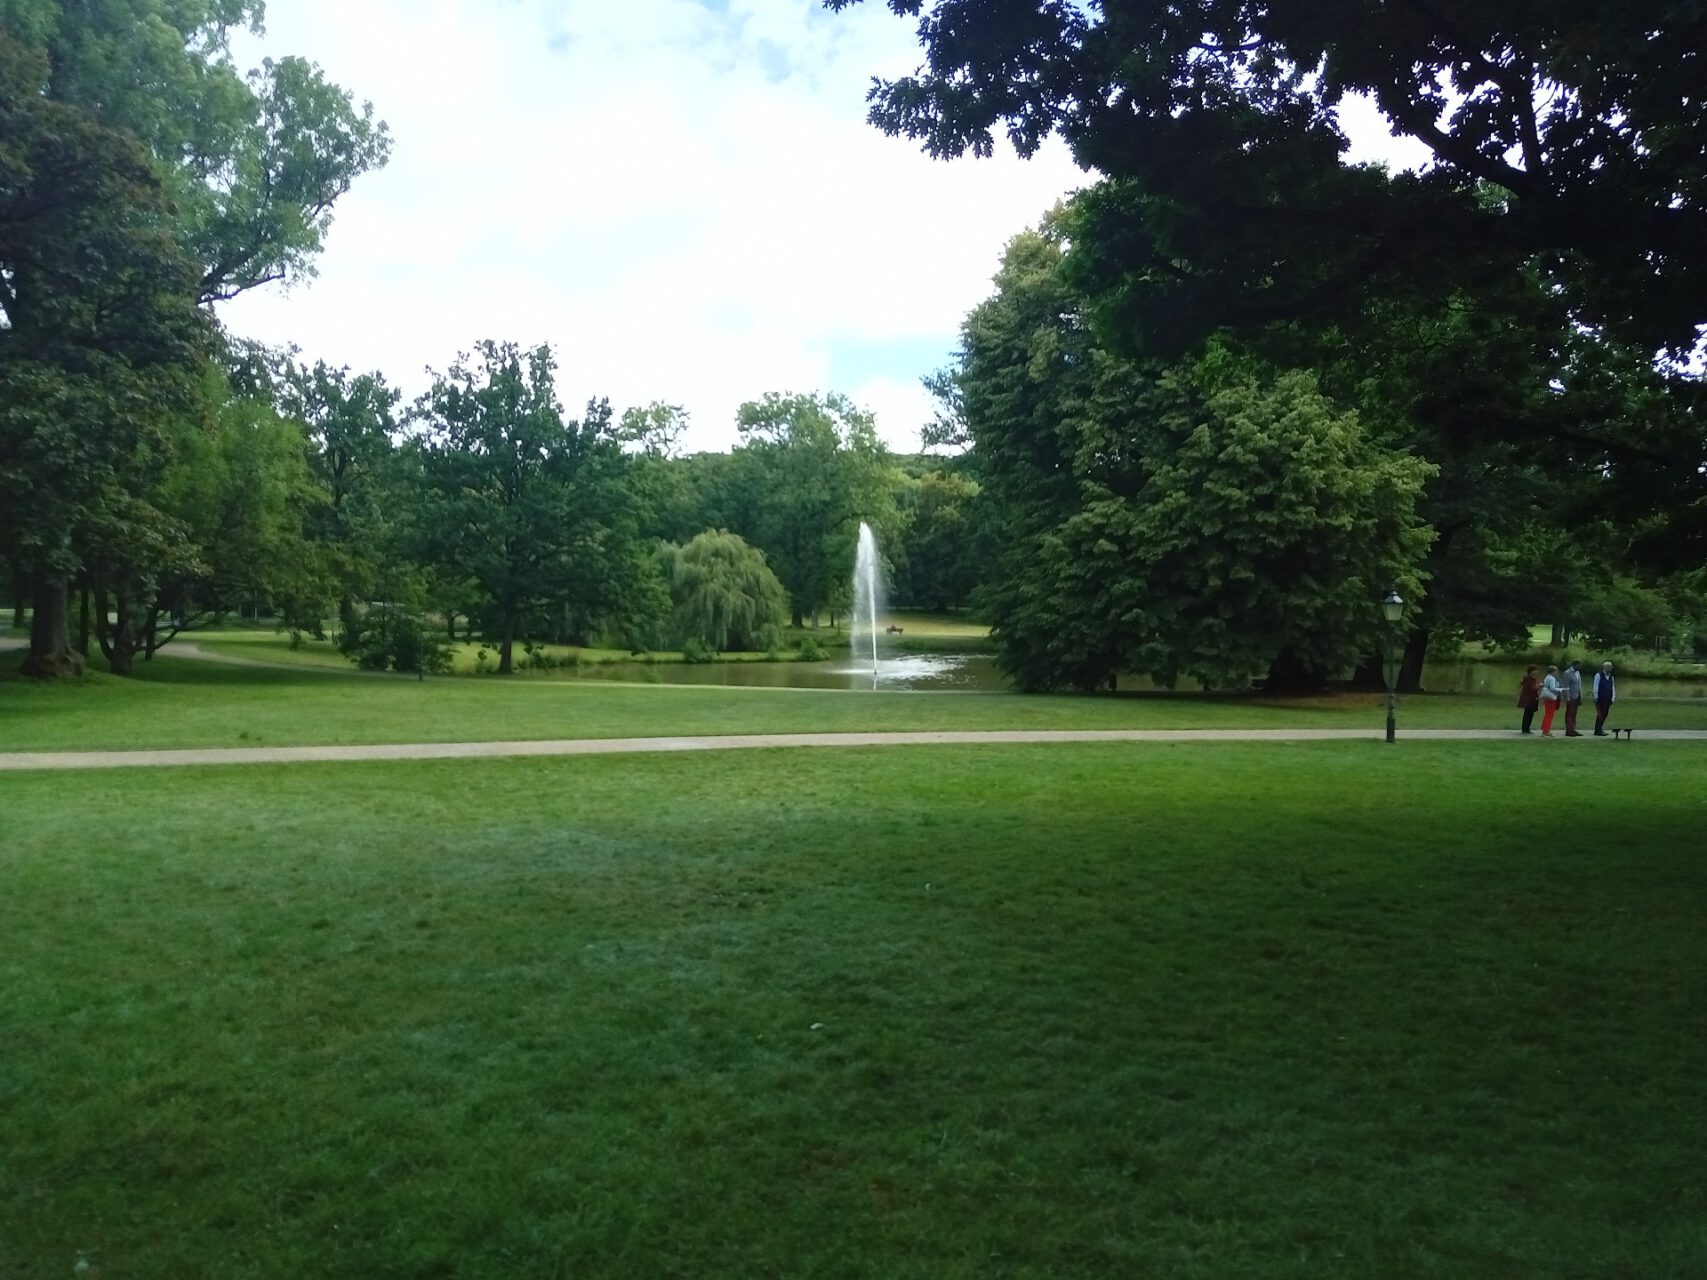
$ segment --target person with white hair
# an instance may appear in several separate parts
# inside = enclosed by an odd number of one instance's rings
[[[1594,736],[1608,736],[1604,726],[1609,713],[1616,699],[1616,689],[1612,663],[1607,661],[1594,676],[1593,693],[1596,709]]]

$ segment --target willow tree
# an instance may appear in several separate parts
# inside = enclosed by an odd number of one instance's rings
[[[665,548],[666,573],[673,606],[671,628],[678,643],[695,642],[713,651],[758,649],[775,643],[787,615],[788,595],[761,552],[728,530],[708,530],[697,535],[681,548]]]

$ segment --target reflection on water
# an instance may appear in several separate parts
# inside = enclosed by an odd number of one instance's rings
[[[855,689],[969,691],[1002,691],[1009,686],[987,655],[941,654],[884,657],[878,662],[875,683],[871,662],[855,663],[843,656],[828,662],[716,662],[700,664],[616,664],[582,667],[575,674],[583,678],[649,683],[844,690]]]
[[[874,687],[872,666],[840,656],[828,662],[716,662],[701,664],[627,663],[579,667],[578,678],[629,682],[809,689],[869,690]],[[994,692],[1010,687],[989,655],[921,654],[881,658],[874,686],[879,690]],[[1425,687],[1428,692],[1514,697],[1525,666],[1515,662],[1453,660],[1425,665]],[[1694,678],[1665,679],[1619,676],[1619,697],[1707,698],[1707,675]],[[1157,687],[1145,677],[1121,677],[1119,689],[1142,691]],[[1585,671],[1585,685],[1592,673]]]

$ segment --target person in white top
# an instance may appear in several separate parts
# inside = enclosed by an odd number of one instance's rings
[[[1558,666],[1549,666],[1541,686],[1540,697],[1543,709],[1542,736],[1552,736],[1551,726],[1560,703],[1562,688],[1558,678]]]

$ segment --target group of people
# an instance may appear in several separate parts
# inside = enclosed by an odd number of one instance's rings
[[[1566,665],[1562,678],[1558,666],[1548,666],[1545,677],[1537,678],[1538,665],[1528,666],[1520,684],[1517,706],[1522,710],[1521,733],[1530,735],[1537,706],[1543,708],[1541,736],[1551,736],[1556,712],[1562,703],[1565,710],[1565,737],[1585,736],[1577,729],[1578,715],[1583,699],[1582,662],[1571,662]],[[1596,713],[1593,736],[1606,736],[1605,723],[1616,699],[1616,688],[1612,663],[1607,662],[1594,674],[1592,692]]]

